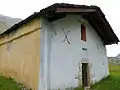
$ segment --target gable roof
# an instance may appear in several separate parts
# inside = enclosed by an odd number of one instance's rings
[[[6,31],[1,34],[0,34],[1,36],[11,33],[11,32],[16,30],[18,28],[24,24],[25,24],[35,18],[38,17],[42,16],[43,17],[48,19],[48,21],[52,22],[52,21],[62,18],[66,16],[66,14],[76,14],[80,15],[89,21],[89,22],[96,31],[100,37],[103,41],[105,45],[118,43],[119,41],[118,37],[115,34],[109,23],[106,19],[105,16],[99,7],[95,6],[78,5],[70,4],[60,3],[56,3],[48,7],[41,10],[39,11],[41,12],[36,12],[24,20],[14,25]]]

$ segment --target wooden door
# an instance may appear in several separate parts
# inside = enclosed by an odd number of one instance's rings
[[[88,74],[89,76],[88,71],[88,63],[82,63],[82,86],[84,87],[88,86]]]

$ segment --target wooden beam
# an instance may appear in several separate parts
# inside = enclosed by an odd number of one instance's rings
[[[100,25],[102,25],[100,23],[102,22],[103,23],[102,28],[104,29],[101,29],[105,31],[104,32],[107,37],[107,39],[109,43],[114,43],[112,42],[116,43],[115,42],[120,40],[117,40],[117,37],[114,33],[110,25],[108,28],[108,26],[109,22],[108,25],[105,21],[104,19],[103,21],[103,17],[100,17],[102,16],[98,13],[100,12],[96,12],[96,15],[97,13],[100,18],[99,20],[97,17],[97,21],[99,21],[98,26],[101,27]],[[110,28],[109,29],[109,27],[110,27]],[[103,31],[102,30],[102,32],[103,32]]]
[[[53,21],[66,17],[66,14],[55,14],[55,16],[50,18],[48,18],[48,21],[52,22]]]
[[[79,12],[77,13],[88,12],[95,12],[97,10],[95,9],[89,9],[77,8],[56,8],[55,12],[60,13],[64,12],[69,13],[74,13]]]

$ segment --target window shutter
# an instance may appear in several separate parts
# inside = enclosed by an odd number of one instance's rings
[[[84,24],[81,24],[81,40],[86,41],[86,28]]]

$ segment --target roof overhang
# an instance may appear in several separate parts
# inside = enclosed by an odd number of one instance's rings
[[[106,19],[105,16],[99,7],[95,6],[91,6],[79,5],[68,4],[60,3],[62,4],[56,3],[58,4],[54,4],[44,9],[43,9],[39,12],[35,13],[24,20],[20,22],[17,24],[16,24],[10,28],[5,32],[1,34],[1,36],[9,33],[15,30],[22,25],[28,22],[36,17],[42,16],[43,17],[48,19],[48,21],[53,22],[51,21],[57,20],[63,18],[68,14],[77,14],[82,16],[87,19],[92,26],[96,31],[100,37],[103,41],[105,45],[118,43],[119,41],[118,37],[115,34],[109,23]]]
[[[91,12],[95,12],[97,10],[93,9],[89,9],[79,8],[56,8],[55,12],[58,13],[77,13],[75,12],[80,13],[85,13],[88,12],[86,13]]]

